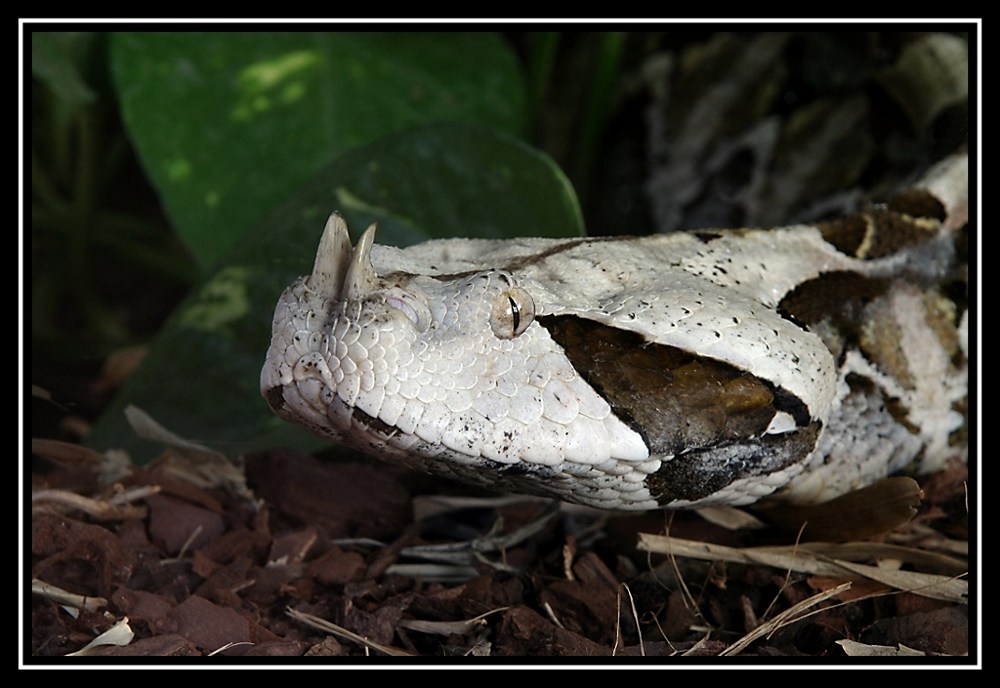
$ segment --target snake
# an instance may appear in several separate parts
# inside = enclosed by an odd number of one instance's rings
[[[781,500],[794,504],[818,504],[900,472],[930,474],[954,459],[967,460],[969,307],[963,242],[968,232],[968,157],[961,154],[944,159],[887,201],[832,220],[772,228],[711,229],[636,237],[437,239],[404,248],[376,244],[374,224],[352,245],[344,217],[334,212],[324,227],[311,272],[293,282],[278,299],[259,387],[274,414],[329,440],[382,459],[494,490],[540,495],[610,510],[680,509]]]

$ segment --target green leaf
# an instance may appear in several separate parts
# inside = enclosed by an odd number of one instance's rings
[[[406,128],[441,121],[477,123],[514,133],[521,127],[524,93],[515,57],[498,35],[459,33],[124,33],[113,36],[111,60],[127,128],[176,228],[207,275],[251,227],[314,174],[344,152]]]
[[[356,238],[372,220],[379,223],[377,242],[404,246],[424,239],[452,237],[577,236],[583,234],[582,217],[574,192],[563,174],[547,156],[508,135],[468,125],[451,124],[426,127],[398,134],[345,154],[303,186],[295,196],[253,230],[217,272],[189,297],[163,330],[140,369],[90,435],[89,444],[100,449],[127,448],[135,460],[147,460],[157,448],[137,440],[124,421],[123,406],[134,403],[171,430],[188,439],[200,441],[233,456],[244,451],[279,446],[313,449],[325,443],[273,416],[259,394],[259,373],[268,344],[273,307],[284,288],[311,268],[317,244],[328,215],[336,209],[346,216]]]

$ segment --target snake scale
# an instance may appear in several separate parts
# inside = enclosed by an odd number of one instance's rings
[[[374,244],[374,224],[352,248],[344,219],[332,214],[322,235],[312,272],[292,283],[277,302],[270,345],[260,379],[262,393],[277,415],[324,437],[385,459],[495,489],[544,495],[602,508],[627,510],[749,504],[769,495],[795,503],[819,503],[904,469],[925,474],[967,454],[968,289],[962,239],[967,233],[968,157],[947,158],[885,204],[834,221],[769,229],[710,230],[626,238],[436,240],[403,249]]]

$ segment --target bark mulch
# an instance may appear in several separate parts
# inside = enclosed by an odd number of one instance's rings
[[[180,658],[199,663],[205,655],[335,662],[388,662],[387,657],[585,658],[683,664],[691,657],[735,657],[739,661],[851,663],[855,654],[970,662],[970,605],[966,586],[968,526],[964,466],[958,465],[923,482],[924,499],[915,519],[888,534],[849,544],[796,543],[796,533],[743,525],[744,513],[708,514],[656,512],[622,516],[529,499],[497,498],[375,462],[321,458],[280,449],[248,456],[237,469],[214,458],[172,449],[151,466],[133,467],[123,458],[53,441],[33,446],[30,572],[34,593],[26,606],[25,663],[45,663],[79,650],[113,627],[124,639],[84,651],[108,663],[134,662],[136,657]],[[665,542],[670,555],[651,551]]]

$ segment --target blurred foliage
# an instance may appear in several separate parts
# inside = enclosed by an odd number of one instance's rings
[[[112,37],[110,56],[120,103],[129,133],[175,227],[205,270],[219,266],[232,246],[258,220],[339,155],[403,129],[437,121],[471,122],[509,133],[520,132],[524,97],[516,59],[497,34],[431,34],[312,33],[124,33]]]
[[[518,138],[524,129],[526,89],[518,58],[501,35],[490,33],[176,33],[67,34],[37,33],[32,35],[33,95],[32,347],[49,355],[32,373],[41,386],[59,386],[49,374],[58,358],[71,365],[88,355],[96,359],[134,341],[152,341],[144,361],[88,438],[97,447],[125,447],[141,458],[151,450],[135,442],[120,410],[133,402],[178,432],[237,452],[278,442],[313,446],[305,434],[277,423],[260,398],[257,383],[275,301],[285,285],[308,268],[327,214],[340,209],[357,232],[370,221],[380,222],[379,241],[401,245],[447,236],[580,235],[582,216],[571,184],[551,159]],[[130,309],[155,313],[151,327]],[[138,193],[131,188],[138,180],[150,185]],[[72,348],[65,344],[75,333],[81,336]]]

